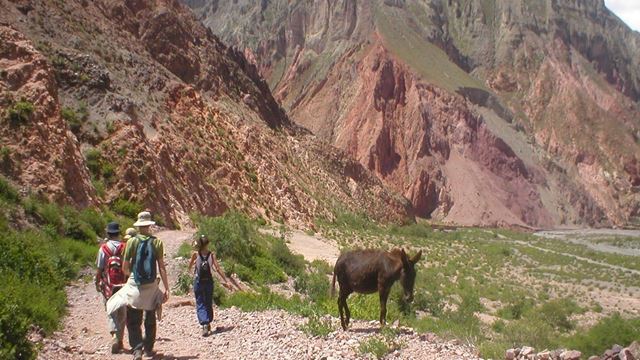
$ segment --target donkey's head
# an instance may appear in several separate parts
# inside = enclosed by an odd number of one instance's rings
[[[404,249],[401,250],[402,269],[400,278],[400,282],[403,288],[404,292],[404,301],[411,302],[413,301],[413,292],[416,275],[415,265],[420,259],[423,251],[420,251],[414,256],[410,258],[406,253]]]

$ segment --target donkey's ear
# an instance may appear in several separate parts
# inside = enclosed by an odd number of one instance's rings
[[[411,266],[410,261],[404,249],[402,247],[401,252],[401,259],[404,266]]]
[[[415,264],[421,259],[422,251],[421,249],[414,257],[410,259],[410,262],[413,264]]]

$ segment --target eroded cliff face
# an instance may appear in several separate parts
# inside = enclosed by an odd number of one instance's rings
[[[640,79],[639,35],[630,30],[606,9],[601,1],[384,1],[362,2],[346,1],[271,1],[258,4],[245,1],[202,1],[190,4],[200,19],[222,37],[246,49],[293,120],[356,157],[363,165],[376,173],[386,184],[408,197],[419,215],[457,223],[483,225],[557,226],[570,224],[619,225],[637,223],[639,199],[635,165],[640,153],[640,110],[637,102]]]
[[[80,149],[80,145],[61,116],[55,80],[47,61],[22,34],[10,28],[0,26],[0,106],[6,109],[11,108],[17,118],[11,119],[11,114],[6,113],[3,125],[0,129],[0,137],[3,149],[2,170],[25,186],[25,191],[57,201],[75,203],[81,206],[97,205],[95,192],[89,180],[89,176]],[[23,106],[9,106],[17,103]]]
[[[86,2],[26,1],[0,1],[0,55],[3,122],[0,131],[3,146],[10,149],[9,160],[3,160],[2,172],[26,193],[39,193],[55,201],[81,206],[108,204],[118,199],[138,200],[167,224],[189,225],[188,214],[195,212],[216,216],[228,209],[236,209],[253,215],[306,227],[316,218],[332,218],[336,210],[366,211],[374,220],[399,222],[412,221],[412,209],[406,200],[390,191],[360,164],[291,123],[273,98],[267,84],[243,54],[226,46],[195,20],[190,12],[175,0],[105,1]],[[8,123],[7,116],[21,98],[35,109],[25,122],[14,125]]]

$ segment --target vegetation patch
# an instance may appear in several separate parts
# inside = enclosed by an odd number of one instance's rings
[[[11,126],[17,126],[25,124],[30,120],[33,114],[35,109],[34,104],[24,99],[22,99],[11,106],[7,109],[6,114],[6,118]]]

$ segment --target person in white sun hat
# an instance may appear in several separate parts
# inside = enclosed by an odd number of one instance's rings
[[[120,307],[127,305],[127,329],[129,336],[129,342],[133,352],[134,360],[142,359],[143,349],[146,356],[153,356],[153,350],[156,334],[156,311],[160,309],[161,304],[167,301],[169,297],[169,285],[164,260],[164,247],[163,242],[151,234],[151,225],[155,224],[151,217],[151,213],[147,211],[139,212],[137,221],[133,224],[137,229],[137,234],[129,239],[123,257],[125,274],[129,277],[125,286],[108,301],[107,306],[107,312],[115,311]],[[157,279],[158,272],[163,283],[164,291],[160,291]],[[144,316],[145,335],[143,339],[141,328]]]

